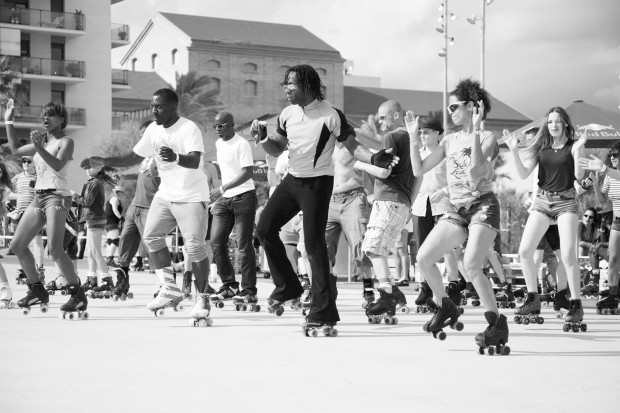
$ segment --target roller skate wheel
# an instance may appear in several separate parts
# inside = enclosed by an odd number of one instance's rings
[[[199,322],[199,326],[202,327],[207,327],[208,324],[206,319],[200,319]]]
[[[561,312],[557,312],[556,314],[556,318],[560,319],[563,318],[563,313]]]
[[[536,317],[536,323],[541,325],[544,324],[544,318],[542,317]]]
[[[276,317],[277,315],[278,317],[282,315],[284,311],[284,308],[280,307],[275,310]]]
[[[84,319],[85,320],[89,318],[89,313],[86,311],[84,311],[84,313],[83,311],[81,315],[82,319]]]
[[[313,337],[317,337],[318,335],[318,330],[314,328],[310,329],[310,336]]]
[[[74,313],[70,312],[69,314],[68,312],[68,318],[69,320],[73,320],[74,318]]]
[[[263,274],[263,278],[265,279],[269,279],[271,277],[270,272],[266,272]]]
[[[236,304],[235,306],[235,310],[238,311],[240,311],[241,307],[240,305]]]
[[[373,324],[374,323],[374,319],[373,318],[369,316],[367,319],[367,320],[369,324]]]
[[[42,304],[40,308],[40,310],[42,313],[46,313],[48,310],[48,305],[46,304]]]
[[[131,292],[130,292],[126,294],[126,297],[130,299],[133,299],[134,298],[134,294]]]
[[[446,333],[442,331],[437,334],[437,338],[441,341],[445,340],[447,335],[446,334]]]
[[[571,326],[570,325],[569,323],[565,323],[563,326],[563,331],[566,332],[570,331]]]
[[[128,297],[127,295],[123,294],[122,294],[120,298],[122,302],[123,301],[126,301]]]
[[[216,307],[220,309],[224,307],[224,303],[221,301],[219,301],[216,303]]]
[[[177,311],[178,312],[183,310],[184,308],[185,307],[181,304],[179,304],[174,307],[174,311]]]
[[[119,300],[119,296],[115,295],[113,298],[113,302],[114,300],[115,302]]]
[[[255,312],[259,312],[261,308],[261,306],[260,305],[257,305],[253,306],[253,311]]]
[[[160,317],[164,315],[164,311],[165,310],[161,309],[155,312],[156,316],[159,316]]]
[[[408,314],[410,313],[410,309],[406,306],[404,306],[400,308],[400,312],[404,314]]]
[[[274,312],[273,308],[269,307],[267,308],[267,312],[271,314],[272,313]]]
[[[522,320],[522,324],[525,325],[529,325],[530,321],[530,319],[529,318],[525,318]]]
[[[493,356],[495,353],[495,349],[492,347],[488,347],[487,352],[487,353],[489,356]]]
[[[571,326],[572,332],[576,333],[579,332],[580,328],[579,330],[579,325],[575,324],[574,324]]]
[[[478,354],[480,355],[484,355],[485,353],[484,347],[479,347],[478,350]]]
[[[247,305],[245,305],[245,304],[241,306],[242,311],[247,311],[248,308]]]
[[[587,330],[587,324],[582,324],[580,325],[580,329],[582,332],[586,332]]]
[[[392,324],[394,325],[398,324],[398,318],[396,317],[395,316],[392,320]]]
[[[509,306],[512,310],[513,309],[516,308],[516,304],[513,302],[511,302]]]
[[[456,323],[454,329],[455,327],[456,331],[462,331],[464,327],[464,324],[462,322],[458,322]]]
[[[462,315],[464,314],[464,309],[461,307],[459,307],[458,310],[459,314]]]
[[[511,350],[509,346],[502,346],[500,355],[506,355],[506,356],[510,354]]]
[[[22,311],[23,315],[27,316],[28,314],[29,316],[30,309],[28,308],[24,308]]]
[[[197,321],[196,319],[190,319],[189,322],[189,326],[192,327],[196,327],[198,326]]]

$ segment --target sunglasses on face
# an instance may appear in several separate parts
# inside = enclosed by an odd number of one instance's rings
[[[460,102],[457,102],[448,106],[447,109],[449,114],[451,114],[455,112],[458,108],[461,105],[467,103],[463,101],[458,101]]]
[[[583,217],[589,219],[594,219],[594,216],[593,215],[585,214],[584,213]]]
[[[26,164],[30,164],[33,162],[30,160],[23,160],[22,163]]]
[[[617,152],[613,152],[615,153],[611,153],[610,156],[612,158],[618,158],[620,154]]]
[[[216,130],[219,130],[227,126],[228,123],[223,123],[221,124],[215,124],[211,127]]]

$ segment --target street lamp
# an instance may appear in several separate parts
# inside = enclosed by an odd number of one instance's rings
[[[486,6],[490,5],[494,0],[482,0],[482,16],[478,17],[475,13],[472,17],[466,19],[469,24],[476,25],[477,21],[480,21],[481,25],[481,53],[480,74],[480,78],[481,86],[484,87],[485,83],[485,46],[486,14]]]
[[[441,24],[440,26],[436,27],[436,31],[444,35],[444,47],[439,51],[438,56],[444,59],[444,74],[443,97],[443,106],[442,110],[443,116],[443,127],[445,131],[447,131],[448,123],[448,116],[447,112],[448,100],[447,92],[448,82],[448,46],[453,46],[455,43],[455,38],[448,35],[448,25],[449,21],[454,21],[457,17],[454,13],[450,13],[448,9],[448,0],[445,0],[440,6],[438,10],[443,13],[438,20]]]

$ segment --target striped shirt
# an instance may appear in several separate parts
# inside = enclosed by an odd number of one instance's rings
[[[12,181],[15,192],[17,196],[16,203],[16,211],[24,212],[28,206],[34,198],[35,190],[36,179],[37,179],[36,175],[27,175],[24,171],[12,177]]]
[[[613,178],[606,174],[603,185],[601,189],[603,193],[606,193],[608,197],[612,202],[613,206],[613,210],[614,216],[620,216],[620,180]]]

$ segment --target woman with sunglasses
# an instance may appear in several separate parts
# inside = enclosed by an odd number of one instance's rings
[[[410,153],[414,176],[420,177],[446,159],[448,191],[455,212],[447,212],[428,235],[418,252],[417,258],[420,270],[433,293],[433,298],[427,301],[428,307],[435,313],[430,321],[424,325],[424,330],[442,339],[446,336],[441,330],[447,325],[459,329],[463,327],[458,321],[459,310],[446,294],[441,275],[436,265],[441,257],[467,241],[464,253],[464,268],[480,297],[488,324],[484,332],[478,334],[475,339],[481,355],[486,347],[495,346],[503,354],[508,354],[510,350],[506,345],[509,333],[506,317],[499,314],[495,297],[491,284],[482,271],[482,266],[499,230],[500,218],[499,202],[493,192],[493,168],[490,160],[496,147],[496,138],[493,133],[481,130],[481,124],[492,107],[488,93],[475,81],[467,79],[459,82],[450,95],[448,109],[454,124],[462,128],[457,132],[448,134],[432,152],[422,161],[420,155],[418,133],[418,119],[409,110],[405,118],[410,138]]]
[[[521,239],[519,254],[528,292],[523,305],[515,310],[515,322],[529,324],[530,321],[540,323],[545,321],[539,316],[541,307],[538,291],[537,274],[534,254],[538,242],[543,236],[553,220],[557,220],[560,239],[562,261],[566,269],[571,299],[568,312],[565,318],[564,330],[585,331],[587,327],[581,324],[584,315],[580,294],[580,273],[576,254],[578,235],[578,205],[574,182],[583,177],[584,171],[579,165],[578,160],[583,151],[587,138],[585,132],[578,141],[574,141],[575,131],[567,112],[562,107],[553,107],[546,113],[539,131],[531,142],[527,142],[527,146],[520,149],[517,137],[504,129],[504,139],[513,156],[517,172],[521,179],[527,178],[538,164],[538,190]]]
[[[578,233],[579,235],[579,256],[588,256],[591,264],[591,275],[588,280],[583,281],[589,283],[581,289],[581,294],[589,297],[598,295],[600,274],[599,255],[600,232],[597,226],[598,215],[595,207],[587,207],[583,214],[582,219],[579,223]]]
[[[30,132],[31,143],[22,146],[13,127],[14,103],[10,98],[5,114],[5,121],[10,149],[15,155],[26,156],[33,155],[37,176],[34,198],[23,214],[13,238],[12,247],[27,277],[27,282],[30,286],[27,296],[17,302],[27,313],[32,305],[40,303],[42,311],[46,311],[50,296],[39,279],[33,255],[27,247],[39,231],[45,226],[48,239],[48,252],[68,282],[67,288],[70,298],[60,309],[63,314],[77,312],[79,317],[87,317],[87,300],[71,260],[63,248],[66,217],[71,207],[71,195],[66,177],[67,166],[73,155],[74,143],[64,132],[68,119],[68,114],[62,102],[57,101],[46,104],[42,109],[41,119],[44,132],[36,130]]]
[[[607,198],[612,201],[613,207],[613,219],[610,232],[608,248],[609,260],[609,269],[608,273],[609,289],[608,293],[601,293],[607,296],[597,303],[597,313],[602,314],[619,314],[618,307],[619,300],[618,295],[618,288],[620,277],[620,174],[619,167],[620,141],[616,141],[610,149],[605,163],[591,154],[591,159],[582,158],[579,161],[580,166],[598,172],[607,172],[601,189],[595,183],[594,188],[599,202],[603,203],[604,199]]]

